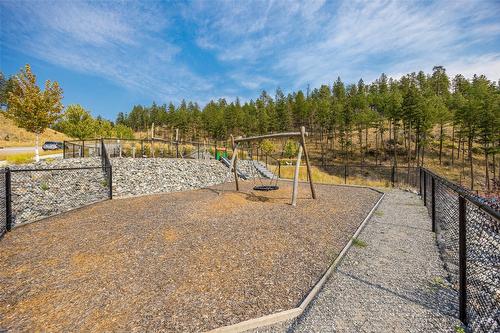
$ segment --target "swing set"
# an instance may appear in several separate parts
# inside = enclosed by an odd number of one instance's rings
[[[292,199],[291,204],[292,206],[296,206],[298,192],[299,170],[303,153],[305,160],[312,198],[316,200],[316,195],[311,173],[310,163],[305,141],[305,137],[309,134],[305,130],[305,126],[301,126],[300,132],[290,132],[270,134],[258,136],[246,137],[247,138],[242,137],[234,138],[231,134],[231,140],[233,151],[230,165],[229,172],[234,174],[236,189],[239,192],[239,186],[237,169],[238,151],[243,143],[260,142],[265,139],[286,138],[298,138],[299,146],[295,168],[293,183]],[[261,166],[259,162],[254,161],[252,153],[250,153],[249,156],[252,162],[253,169],[256,169],[256,172],[260,181],[260,185],[253,186],[253,189],[259,191],[270,191],[279,189],[278,182],[279,179],[275,172],[269,176],[270,180],[269,184],[264,184],[260,175],[263,172],[269,171]]]

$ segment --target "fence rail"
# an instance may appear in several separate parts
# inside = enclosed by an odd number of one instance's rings
[[[121,157],[144,158],[152,157],[171,158],[180,158],[201,159],[214,158],[219,147],[217,144],[192,141],[173,141],[155,138],[153,139],[128,139],[104,138],[102,139],[88,139],[82,140],[64,141],[63,158],[97,157],[102,155],[102,143],[104,143],[106,149],[109,157]],[[221,141],[223,148],[227,144]]]
[[[458,291],[459,318],[472,332],[500,332],[500,213],[467,190],[445,179],[426,169],[420,169],[419,191],[432,221],[432,230],[436,232],[436,237],[439,249],[453,287]]]

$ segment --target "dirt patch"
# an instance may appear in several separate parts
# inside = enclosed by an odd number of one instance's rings
[[[8,233],[0,243],[0,282],[3,288],[0,297],[0,329],[19,331],[135,331],[199,332],[287,309],[297,306],[347,241],[381,195],[368,189],[327,186],[317,186],[318,200],[311,200],[308,185],[301,183],[297,208],[290,205],[291,183],[282,182],[278,191],[262,192],[252,191],[252,182],[241,182],[242,192],[233,191],[234,183],[203,190],[108,201],[54,217],[42,222],[31,224]]]
[[[175,241],[178,237],[178,233],[174,230],[169,228],[164,231],[164,238],[167,242],[171,242]]]

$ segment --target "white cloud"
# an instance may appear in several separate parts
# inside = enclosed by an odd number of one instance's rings
[[[457,66],[464,63],[463,71],[471,72],[465,67],[481,69],[471,63],[472,59],[481,57],[483,46],[499,38],[500,30],[497,20],[500,9],[498,2],[457,1],[427,2],[392,1],[345,1],[339,3],[319,1],[315,3],[290,1],[252,2],[222,2],[213,7],[211,2],[199,2],[190,13],[192,21],[204,23],[199,25],[200,47],[207,47],[217,55],[219,60],[228,66],[233,65],[232,77],[244,78],[253,73],[263,73],[278,84],[290,88],[302,87],[309,83],[315,86],[333,81],[339,75],[346,80],[354,81],[362,77],[367,80],[378,77],[381,72],[417,71],[421,69],[431,70],[435,64]],[[268,82],[256,80],[250,81],[242,79],[240,83],[245,88],[261,88]],[[494,55],[500,53],[498,45],[494,51],[487,51]],[[493,76],[496,70],[490,70]]]
[[[8,21],[3,23],[2,44],[46,61],[72,70],[100,76],[132,90],[162,101],[173,100],[177,101],[183,98],[196,98],[211,93],[212,84],[206,79],[193,73],[187,65],[177,59],[180,49],[163,34],[169,23],[167,16],[152,3],[145,7],[139,4],[129,3],[123,6],[116,2],[95,3],[77,2],[5,2],[3,10],[9,10],[9,15],[3,15]]]
[[[249,96],[263,89],[272,90],[279,86],[286,90],[331,83],[339,76],[351,83],[361,78],[371,82],[383,72],[398,74],[421,70],[430,71],[434,65],[444,65],[450,74],[460,72],[468,76],[482,72],[492,79],[499,78],[500,40],[499,1],[393,1],[389,0],[357,1],[346,0],[337,2],[321,0],[309,1],[276,0],[236,1],[227,0],[161,4],[156,2],[24,2],[0,1],[2,24],[1,47],[8,47],[63,67],[100,76],[159,101],[194,99],[203,102],[218,96]]]

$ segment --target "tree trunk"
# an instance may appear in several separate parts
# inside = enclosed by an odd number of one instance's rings
[[[421,156],[421,164],[420,164],[423,168],[424,166],[425,150],[425,144],[426,134],[424,134],[423,138],[423,142],[421,144],[422,149]]]
[[[471,186],[471,190],[474,190],[474,180],[473,167],[473,163],[472,144],[472,136],[469,136],[468,141],[469,158],[470,168]]]
[[[384,155],[384,160],[386,157],[386,151],[385,147],[384,138],[383,133],[384,135],[384,124],[383,120],[381,124],[380,137],[380,144],[382,151]]]
[[[495,151],[493,151],[492,157],[491,155],[493,162],[492,168],[493,174],[493,178],[495,181],[493,182],[494,186],[495,186],[497,179],[497,172],[496,159]]]
[[[393,128],[393,141],[394,157],[394,161],[393,165],[396,166],[397,166],[397,127],[396,123],[394,123]]]
[[[366,125],[365,132],[365,156],[369,155],[368,154],[368,125]]]
[[[415,136],[415,159],[417,163],[417,166],[420,166],[420,151],[421,147],[420,140],[420,130],[418,126],[417,125]]]
[[[35,143],[35,162],[39,162],[40,161],[39,150],[39,133],[35,133],[35,138],[36,136]]]
[[[360,148],[361,162],[362,166],[364,163],[364,149],[363,149],[362,128],[360,125],[358,129],[359,149]]]
[[[332,147],[333,158],[335,159],[336,158],[335,147],[335,143],[336,133],[335,128],[333,128],[333,132]]]
[[[422,143],[422,162],[419,163],[421,164],[419,165],[424,166],[425,150],[425,145],[426,144]]]
[[[407,165],[408,168],[407,173],[407,181],[409,184],[410,177],[411,159],[411,122],[409,122],[407,132],[407,140],[408,144],[407,151],[407,160],[408,158]]]
[[[465,140],[462,140],[462,173],[465,183],[465,169],[466,165],[465,158]]]
[[[455,137],[455,124],[453,124],[452,127],[452,144],[451,161],[451,165],[453,168],[454,164],[454,153],[455,147],[454,143]]]
[[[490,190],[490,181],[489,177],[488,154],[488,147],[486,146],[484,150],[485,152],[485,174],[486,186],[488,193]]]
[[[439,155],[439,165],[442,165],[442,155],[443,139],[443,125],[441,122],[440,127],[440,138]]]

